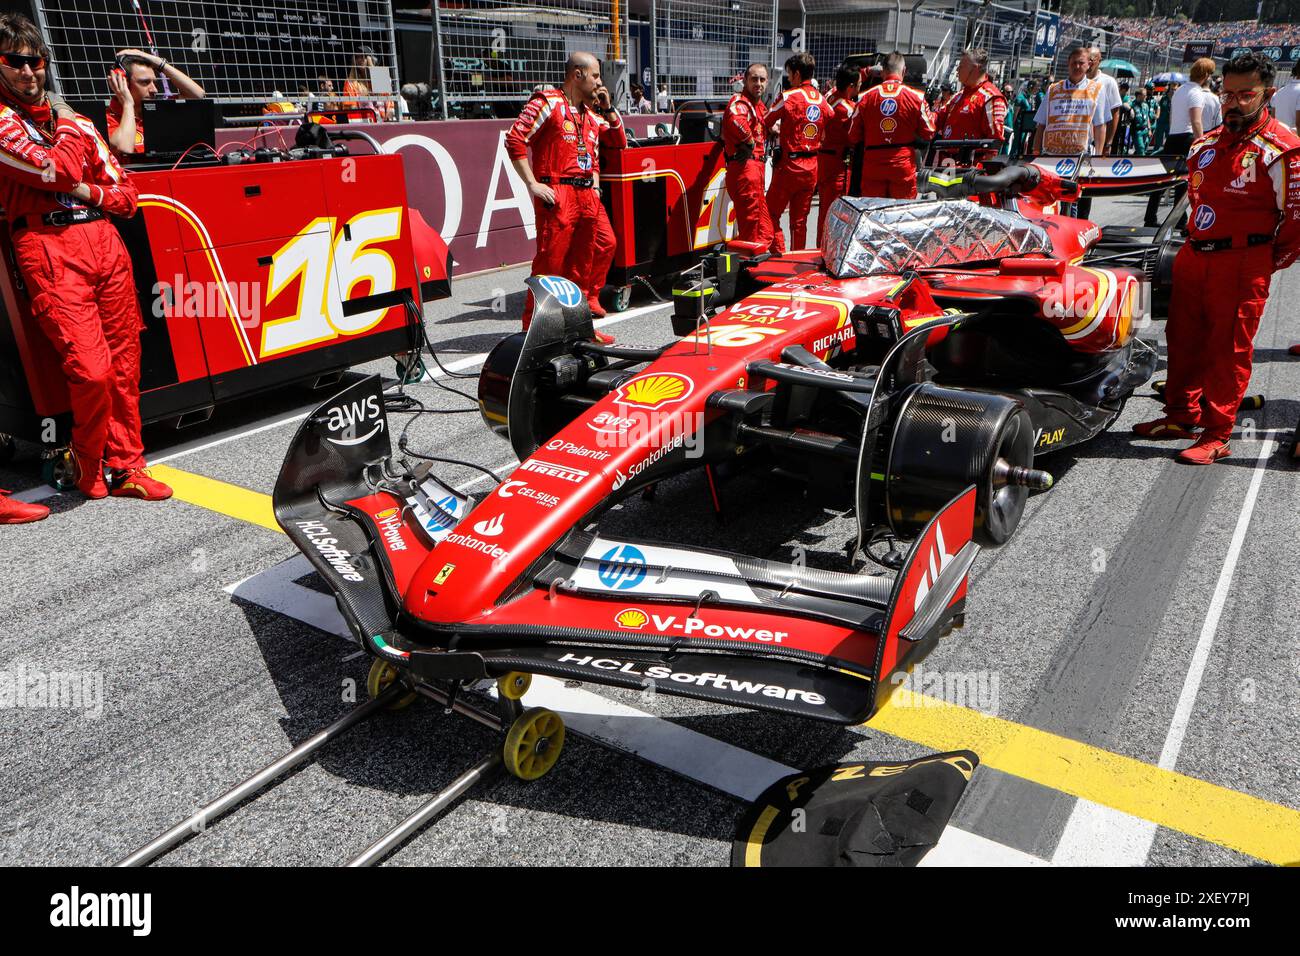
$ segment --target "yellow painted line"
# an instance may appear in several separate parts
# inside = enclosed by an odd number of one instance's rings
[[[745,867],[761,867],[762,846],[768,831],[779,813],[777,808],[769,805],[762,812],[753,830],[747,840],[745,855]]]
[[[982,764],[1032,782],[1116,809],[1167,828],[1280,865],[1300,861],[1300,811],[1044,731],[915,694],[908,706],[903,689],[865,726],[942,751],[965,749],[976,751]]]
[[[941,751],[974,750],[982,764],[1061,792],[1098,803],[1199,839],[1239,851],[1277,865],[1300,861],[1300,811],[1054,734],[913,693],[908,706],[908,692],[901,688],[866,727]],[[282,533],[273,516],[270,496],[164,465],[152,466],[153,475],[172,486],[179,500]]]
[[[171,486],[177,499],[281,533],[281,529],[274,519],[271,496],[214,479],[162,465],[149,468],[153,476]]]

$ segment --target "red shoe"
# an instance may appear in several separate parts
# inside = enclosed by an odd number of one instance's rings
[[[49,514],[49,508],[43,505],[26,503],[9,498],[7,491],[0,489],[0,524],[18,524],[35,522],[45,519]]]
[[[610,345],[614,344],[615,340],[613,336],[599,331],[595,331],[594,336],[596,341],[601,344]]]
[[[111,495],[118,497],[130,497],[146,500],[164,500],[172,497],[173,491],[169,486],[153,478],[146,466],[123,470],[113,470]]]
[[[591,315],[595,318],[601,318],[606,316],[607,314],[600,303],[598,295],[591,295],[587,300]]]
[[[1185,464],[1200,465],[1208,465],[1228,455],[1230,451],[1228,442],[1210,438],[1202,437],[1195,444],[1179,453],[1176,458]]]
[[[102,459],[89,460],[78,453],[74,449],[69,452],[68,457],[71,467],[73,478],[78,488],[88,499],[101,499],[108,496],[109,490],[104,478],[104,472]]]
[[[1134,434],[1147,438],[1160,440],[1193,439],[1197,437],[1196,425],[1190,425],[1165,417],[1159,419],[1134,425],[1132,430]]]

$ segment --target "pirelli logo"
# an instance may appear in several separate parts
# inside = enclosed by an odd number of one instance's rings
[[[580,483],[590,476],[590,472],[583,470],[554,464],[536,459],[529,459],[522,464],[520,470],[526,471],[559,479],[575,483]]]

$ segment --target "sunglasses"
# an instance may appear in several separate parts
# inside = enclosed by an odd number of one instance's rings
[[[1252,102],[1266,91],[1263,88],[1237,93],[1230,91],[1222,91],[1219,95],[1220,102],[1225,105],[1230,105],[1234,103],[1245,105]]]
[[[34,72],[45,68],[47,64],[46,58],[38,55],[27,55],[9,52],[0,53],[0,63],[14,70],[20,70],[27,66]]]

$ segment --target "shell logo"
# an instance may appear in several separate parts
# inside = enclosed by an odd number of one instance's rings
[[[400,516],[400,509],[396,508],[390,508],[376,514],[375,518],[380,521],[386,520]]]
[[[563,123],[563,130],[567,133],[572,133],[576,132],[576,127],[572,120],[565,120]]]
[[[817,138],[819,130],[817,125],[813,123],[810,123],[804,126],[803,132],[804,138],[813,139]]]
[[[682,401],[690,395],[693,390],[693,382],[685,376],[675,373],[653,373],[629,380],[616,390],[616,403],[652,409]]]
[[[639,630],[647,624],[649,619],[647,614],[639,608],[627,608],[617,614],[615,620],[616,624],[623,629]]]
[[[894,132],[897,128],[897,121],[891,118],[881,120],[880,127],[883,132],[890,133]]]

